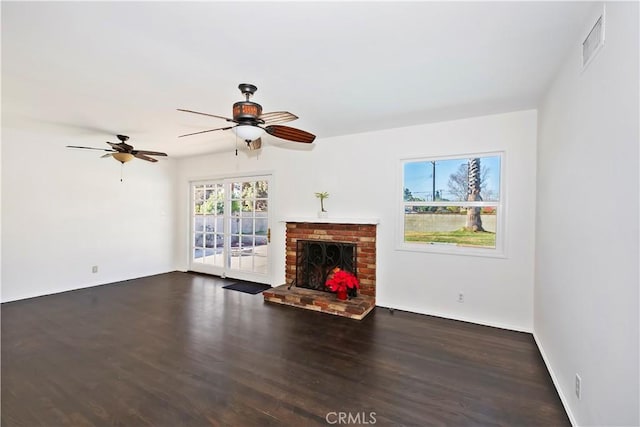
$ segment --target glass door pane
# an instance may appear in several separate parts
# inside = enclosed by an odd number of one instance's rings
[[[220,182],[192,184],[193,211],[192,224],[192,234],[191,269],[197,271],[216,274],[221,274],[224,270],[224,255],[223,251],[224,245],[224,205],[225,197],[224,184]]]
[[[204,262],[205,250],[204,223],[204,211],[203,207],[204,201],[204,185],[192,185],[192,192],[193,213],[192,224],[192,236],[191,240],[192,244],[191,255],[191,263],[196,263],[200,264]]]
[[[231,184],[230,249],[230,262],[229,267],[231,271],[242,272],[243,277],[254,276],[250,280],[259,280],[259,276],[267,277],[268,271],[268,234],[269,230],[268,219],[268,201],[269,183],[267,179],[251,179],[234,180]]]

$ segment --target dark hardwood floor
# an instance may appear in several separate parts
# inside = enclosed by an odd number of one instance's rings
[[[377,308],[361,321],[264,302],[262,296],[221,289],[229,281],[201,275],[176,272],[1,305],[1,426],[188,426],[339,425],[474,426],[562,426],[570,424],[531,335],[421,315]]]

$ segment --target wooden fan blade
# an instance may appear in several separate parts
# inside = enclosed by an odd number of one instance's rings
[[[205,113],[190,110],[182,109],[176,109],[179,111],[185,112],[202,115],[217,118],[222,119],[230,122],[234,122],[234,120],[226,117],[216,115]]]
[[[285,126],[277,125],[271,125],[264,128],[266,132],[273,136],[284,139],[297,142],[308,143],[312,143],[316,137],[312,134],[302,130]]]
[[[224,130],[228,130],[236,126],[230,126],[228,127],[218,128],[192,133],[187,134],[178,136],[179,138],[183,137],[188,136],[205,133],[215,131]]]
[[[139,152],[134,154],[133,155],[137,158],[151,162],[157,162],[158,160],[154,158],[150,157],[147,156]]]
[[[93,150],[106,151],[111,152],[115,152],[115,151],[110,149],[96,148],[92,147],[76,146],[65,146],[68,148],[88,149]]]
[[[264,121],[265,125],[270,125],[274,124],[283,123],[291,121],[298,119],[298,117],[291,113],[284,111],[278,112],[270,112],[261,114],[259,118]]]
[[[162,152],[153,151],[141,150],[132,150],[131,155],[132,153],[135,157],[136,154],[150,155],[157,156],[167,156],[167,154]]]

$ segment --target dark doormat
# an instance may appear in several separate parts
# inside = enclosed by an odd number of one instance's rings
[[[238,291],[251,294],[257,294],[271,288],[271,286],[263,284],[251,282],[235,282],[229,285],[223,286],[223,289],[226,289]]]

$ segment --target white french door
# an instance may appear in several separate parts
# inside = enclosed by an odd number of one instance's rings
[[[244,177],[195,182],[191,182],[191,235],[190,270],[262,283],[269,283],[269,245],[270,237],[269,208],[269,176]]]

